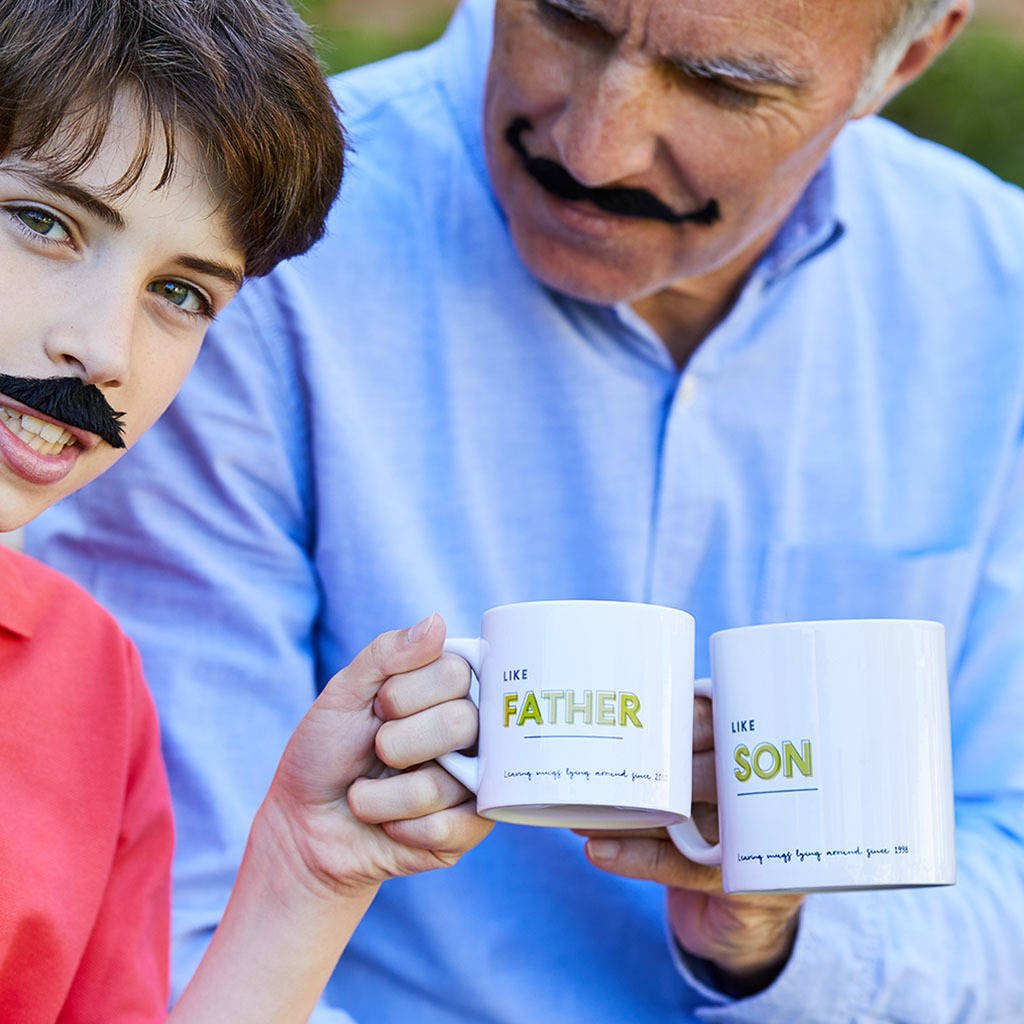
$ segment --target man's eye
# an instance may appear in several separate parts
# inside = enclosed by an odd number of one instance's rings
[[[759,105],[763,98],[761,94],[741,87],[728,78],[700,70],[676,66],[674,70],[680,82],[688,88],[696,88],[703,97],[710,102],[725,109],[750,109]]]
[[[542,0],[536,0],[536,6],[542,17],[553,23],[578,27],[597,27],[580,17],[577,13],[564,7]]]
[[[70,233],[56,216],[43,209],[32,207],[18,207],[13,210],[14,216],[27,228],[34,234],[53,242],[63,242],[70,239]]]
[[[709,78],[703,80],[716,102],[725,107],[738,108],[749,108],[757,106],[761,100],[761,95],[738,87],[725,79],[717,78]]]
[[[183,282],[172,279],[166,279],[153,282],[148,286],[150,291],[156,294],[184,312],[208,317],[212,315],[212,306],[208,299],[196,288]]]

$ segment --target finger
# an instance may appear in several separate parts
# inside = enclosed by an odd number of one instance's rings
[[[406,717],[448,700],[463,698],[469,693],[471,675],[469,666],[465,660],[453,654],[443,653],[436,661],[425,667],[394,675],[385,681],[378,692],[374,707],[375,713],[383,721]]]
[[[372,703],[381,685],[392,676],[418,669],[433,662],[440,656],[446,632],[444,621],[436,612],[415,626],[380,634],[356,656],[350,664],[335,675],[325,688],[318,702],[322,705],[336,705],[347,709],[357,706],[362,707]]]
[[[669,837],[665,828],[655,828],[637,829],[630,829],[571,829],[575,834],[585,838],[593,838],[597,839],[608,838],[634,839],[641,838],[665,840]],[[697,828],[708,842],[713,844],[718,841],[718,809],[716,803],[694,802],[691,815]]]
[[[713,750],[714,746],[714,738],[712,708],[711,701],[704,697],[698,697],[694,699],[693,720],[693,752]]]
[[[478,711],[469,700],[463,699],[432,707],[411,717],[383,723],[376,735],[376,752],[379,759],[390,767],[403,769],[431,760],[451,751],[463,750],[475,742],[478,728]]]
[[[417,769],[384,778],[358,780],[348,789],[348,801],[353,814],[364,823],[375,824],[429,815],[464,803],[473,795],[436,763],[430,762]]]
[[[720,868],[695,864],[683,856],[670,840],[645,838],[632,839],[622,838],[609,839],[595,838],[588,841],[585,848],[588,859],[598,868],[625,877],[653,881],[663,885],[707,893],[723,893]]]
[[[665,828],[649,828],[645,829],[572,829],[573,833],[585,838],[619,838],[632,839],[636,838],[667,839],[667,833]]]
[[[696,802],[717,803],[716,773],[715,769],[714,750],[695,753],[693,757],[692,776],[692,799]]]
[[[459,806],[414,819],[389,822],[381,826],[392,840],[413,848],[451,854],[461,854],[475,846],[485,838],[493,827],[494,823],[477,815],[474,800],[468,800]]]
[[[707,843],[713,845],[719,841],[719,826],[717,805],[706,803],[694,803],[692,810],[692,819],[698,830]]]

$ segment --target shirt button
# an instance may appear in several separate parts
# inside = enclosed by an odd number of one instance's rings
[[[699,387],[696,378],[691,374],[687,374],[682,378],[680,388],[680,396],[684,407],[689,408],[696,402],[698,395]]]

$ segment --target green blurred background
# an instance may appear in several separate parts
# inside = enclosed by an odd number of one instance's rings
[[[1024,0],[977,0],[978,13],[964,34],[921,80],[894,99],[885,114],[917,133],[937,140],[969,155],[1008,180],[1024,185]],[[333,72],[427,44],[441,32],[455,3],[450,0],[295,0],[299,10],[315,30],[325,64]]]

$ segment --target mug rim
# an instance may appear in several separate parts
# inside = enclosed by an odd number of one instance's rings
[[[570,606],[612,606],[649,609],[653,610],[666,611],[682,615],[695,622],[694,616],[686,610],[666,605],[647,602],[616,600],[590,599],[545,599],[545,600],[510,602],[494,606],[485,610],[484,616],[497,612],[523,607]]]
[[[728,627],[717,630],[710,634],[709,641],[717,637],[757,631],[795,629],[813,627],[837,627],[861,625],[909,625],[944,631],[945,624],[937,620],[919,619],[900,617],[871,617],[865,618],[815,619],[750,624],[743,626]]]

